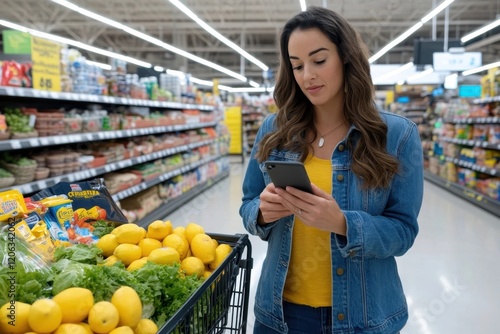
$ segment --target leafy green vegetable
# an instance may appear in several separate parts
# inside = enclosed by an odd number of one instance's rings
[[[99,220],[92,223],[94,229],[92,233],[99,238],[100,238],[105,235],[111,233],[111,231],[115,228],[113,224],[109,222],[103,220]]]
[[[54,279],[52,290],[52,295],[55,295],[64,290],[71,287],[78,286],[74,284],[85,274],[85,270],[88,269],[92,270],[92,265],[81,263],[75,262],[67,259],[63,259],[54,265],[54,270],[58,272]]]
[[[99,263],[103,261],[102,254],[102,250],[97,247],[98,246],[92,245],[80,244],[76,244],[68,247],[57,247],[54,253],[54,260],[58,261],[62,259],[67,259],[81,263],[91,264],[95,264]]]

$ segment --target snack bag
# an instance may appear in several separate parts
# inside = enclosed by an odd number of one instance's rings
[[[104,180],[101,178],[90,181],[78,182],[60,182],[49,188],[42,190],[30,198],[34,201],[39,201],[45,198],[56,195],[63,196],[67,199],[72,201],[74,220],[77,216],[79,221],[75,221],[75,225],[79,225],[80,221],[97,220],[103,219],[113,223],[120,224],[128,223],[126,218],[112,198],[104,184]]]
[[[23,216],[28,213],[27,208],[25,204],[24,198],[20,191],[16,190],[9,190],[4,192],[0,192],[0,222],[6,222],[13,218],[18,218]]]

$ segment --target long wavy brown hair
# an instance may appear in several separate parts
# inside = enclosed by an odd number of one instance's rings
[[[344,117],[350,124],[354,124],[359,132],[359,136],[351,136],[347,144],[352,153],[352,171],[363,181],[363,188],[387,187],[395,173],[397,173],[399,164],[397,160],[386,151],[387,127],[380,115],[374,101],[374,89],[371,78],[366,46],[359,35],[345,19],[335,12],[321,7],[309,7],[307,11],[301,12],[287,22],[280,37],[280,61],[274,93],[274,99],[279,110],[275,119],[277,131],[264,135],[255,157],[261,162],[267,159],[272,149],[284,149],[301,153],[301,161],[304,162],[310,152],[311,144],[306,138],[307,131],[313,131],[314,139],[318,135],[314,125],[313,105],[303,93],[295,80],[292,67],[289,60],[288,45],[290,35],[296,30],[319,29],[336,45],[341,59],[344,63]]]

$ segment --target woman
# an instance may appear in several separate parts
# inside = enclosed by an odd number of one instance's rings
[[[312,7],[287,21],[280,39],[280,63],[274,95],[279,111],[265,120],[259,131],[243,183],[243,201],[240,211],[246,229],[269,243],[257,290],[254,310],[256,319],[254,333],[347,333],[398,333],[409,317],[407,307],[394,256],[401,256],[411,247],[418,232],[417,218],[423,195],[422,149],[416,126],[405,118],[378,110],[373,99],[374,92],[364,44],[349,23],[338,14],[324,8]],[[264,161],[302,161],[313,185],[313,195],[293,188],[279,189],[272,184],[264,166]]]

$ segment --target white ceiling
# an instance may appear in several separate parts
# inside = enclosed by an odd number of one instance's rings
[[[145,41],[70,10],[49,0],[0,0],[0,18],[46,32],[70,38],[137,58],[167,68],[184,70],[201,79],[219,78],[221,83],[233,85],[242,83],[221,73],[177,55]],[[245,60],[234,51],[211,36],[167,0],[73,0],[72,2],[84,8],[132,27],[165,42],[242,74],[259,83],[263,82],[261,69]],[[186,5],[208,24],[274,70],[277,63],[277,37],[285,21],[300,11],[299,0],[181,0]],[[306,0],[307,5],[325,6],[341,13],[358,29],[373,54],[416,23],[433,8],[433,4],[440,4],[441,0]],[[456,0],[449,8],[448,38],[457,39],[481,26],[494,20],[500,12],[500,0]],[[433,38],[433,24],[430,20],[419,30],[376,62],[378,64],[401,64],[410,61],[413,55],[413,38]],[[500,35],[491,36],[488,43],[473,43],[467,50],[483,51],[483,64],[500,60]],[[445,15],[443,11],[437,18],[434,32],[437,38],[443,38],[445,31]],[[96,54],[86,53],[88,59],[104,62],[108,60]]]

